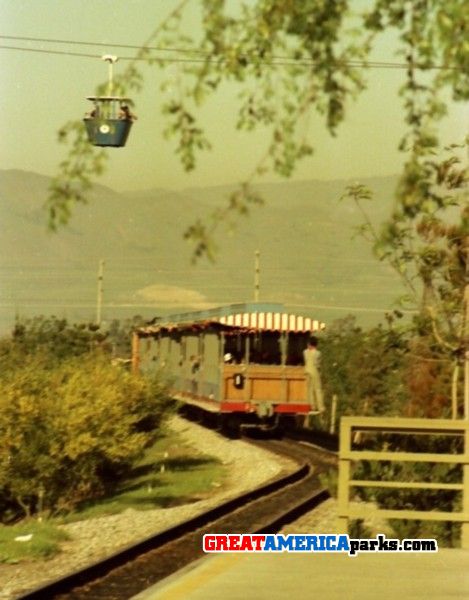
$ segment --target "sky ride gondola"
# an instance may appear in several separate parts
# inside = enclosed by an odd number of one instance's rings
[[[89,140],[93,145],[103,147],[121,147],[125,146],[133,121],[136,117],[132,114],[129,108],[130,99],[113,95],[113,66],[118,59],[114,56],[110,55],[106,55],[101,58],[109,63],[109,75],[107,95],[99,96],[88,96],[87,99],[93,102],[93,107],[83,120],[85,125]]]

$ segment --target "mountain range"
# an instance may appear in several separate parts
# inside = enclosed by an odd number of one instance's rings
[[[191,265],[192,246],[183,239],[184,230],[198,219],[207,220],[212,211],[225,204],[233,185],[177,190],[153,189],[144,191],[118,192],[99,184],[94,187],[89,204],[76,207],[69,225],[54,233],[47,231],[47,217],[44,207],[50,181],[45,175],[19,170],[0,170],[0,331],[6,332],[17,315],[24,317],[40,314],[63,316],[73,320],[95,319],[98,261],[105,259],[103,319],[107,320],[140,314],[149,318],[156,315],[253,300],[254,254],[260,250],[260,301],[284,302],[291,311],[307,314],[327,323],[350,313],[356,314],[363,323],[376,322],[402,292],[399,281],[390,268],[373,257],[369,243],[355,233],[363,218],[353,202],[339,200],[350,180],[261,183],[255,187],[265,200],[265,206],[253,208],[249,216],[240,218],[233,228],[225,227],[218,239],[219,250],[215,264],[204,261]],[[377,224],[384,220],[391,209],[396,176],[362,180],[375,194],[367,209],[370,217]]]

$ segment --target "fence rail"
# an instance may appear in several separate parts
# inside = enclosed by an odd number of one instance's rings
[[[461,547],[469,550],[469,421],[425,419],[413,419],[370,417],[342,417],[340,428],[339,472],[338,481],[338,529],[340,533],[347,533],[350,519],[361,519],[369,516],[369,508],[350,504],[350,492],[351,488],[366,487],[389,489],[450,490],[462,492],[462,510],[458,512],[405,510],[393,510],[377,509],[375,514],[384,518],[461,522]],[[388,481],[353,479],[353,464],[361,461],[416,462],[434,464],[462,464],[462,479],[459,483],[415,481]],[[352,448],[353,437],[364,433],[371,434],[436,435],[452,437],[457,436],[463,438],[463,449],[462,453],[393,452],[386,448],[381,451],[357,450]]]

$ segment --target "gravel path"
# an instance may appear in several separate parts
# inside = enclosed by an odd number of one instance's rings
[[[47,561],[29,561],[14,565],[0,565],[0,600],[10,600],[22,591],[33,588],[100,559],[124,546],[185,520],[230,497],[236,496],[281,474],[295,469],[294,463],[252,446],[240,440],[227,440],[216,433],[193,423],[188,422],[175,416],[170,423],[171,428],[179,433],[184,441],[200,453],[212,455],[220,459],[228,468],[227,479],[223,487],[213,493],[211,497],[194,503],[171,508],[140,511],[129,509],[120,514],[100,517],[60,526],[71,535],[70,541],[64,542],[60,554]]]

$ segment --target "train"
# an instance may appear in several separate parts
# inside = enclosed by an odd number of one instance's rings
[[[274,427],[282,421],[311,414],[312,408],[307,401],[307,389],[303,361],[303,351],[310,336],[325,329],[325,324],[309,316],[293,314],[285,310],[284,305],[275,303],[246,303],[228,305],[206,310],[179,314],[154,319],[152,323],[138,328],[133,332],[132,347],[132,371],[147,373],[163,372],[169,377],[171,392],[174,397],[215,417],[223,428],[234,430],[241,426],[258,425]]]

